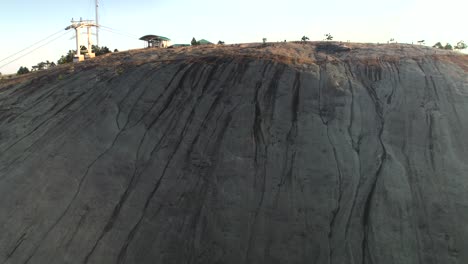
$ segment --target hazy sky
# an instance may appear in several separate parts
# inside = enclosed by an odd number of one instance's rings
[[[331,33],[335,40],[359,42],[387,42],[391,37],[400,42],[410,43],[425,39],[428,46],[438,41],[455,43],[461,40],[468,42],[468,29],[466,15],[468,8],[468,0],[394,0],[390,1],[368,0],[343,1],[339,0],[282,0],[239,0],[235,1],[209,0],[100,0],[100,23],[107,28],[100,31],[100,45],[119,50],[142,48],[144,43],[137,38],[147,34],[163,35],[172,39],[172,43],[190,43],[192,37],[199,39],[204,38],[215,43],[220,39],[228,43],[261,42],[264,36],[269,41],[299,40],[304,34],[312,40],[322,40],[325,33]],[[0,32],[1,36],[0,67],[25,53],[5,60],[5,58],[57,32],[58,39],[28,55],[0,69],[4,73],[16,72],[21,65],[29,67],[45,60],[56,61],[70,49],[75,49],[75,42],[72,29],[67,34],[64,28],[69,25],[72,18],[94,19],[94,0],[0,0]],[[112,27],[113,32],[107,30]]]

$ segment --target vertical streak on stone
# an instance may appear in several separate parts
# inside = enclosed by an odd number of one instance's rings
[[[319,74],[318,93],[318,114],[323,124],[325,125],[329,122],[323,117],[322,112],[322,88],[324,85],[324,79],[321,77],[325,74],[323,73],[326,69],[326,65],[323,69],[321,65],[319,65]]]
[[[245,263],[249,263],[250,256],[252,248],[254,238],[255,228],[260,210],[263,204],[265,192],[266,176],[266,156],[268,151],[268,147],[265,141],[265,135],[262,128],[262,124],[263,120],[261,107],[259,99],[263,80],[266,72],[270,64],[266,64],[261,77],[261,81],[257,82],[256,87],[254,98],[255,113],[254,118],[253,130],[254,148],[254,179],[255,183],[260,173],[261,177],[261,191],[260,198],[256,207],[254,214],[253,219],[250,225],[250,231],[246,253],[245,259]],[[263,154],[259,154],[261,146],[263,146]],[[259,168],[260,165],[263,168]],[[262,163],[261,165],[258,163]]]
[[[175,148],[168,158],[161,175],[150,193],[146,199],[141,215],[136,224],[132,228],[119,252],[118,256],[117,263],[124,263],[126,256],[128,247],[133,240],[134,237],[138,231],[141,223],[146,215],[148,207],[159,187],[162,181],[165,177],[166,172],[168,168],[174,157],[178,151],[180,146],[191,123],[194,114],[194,110],[198,102],[197,101],[189,115],[188,119],[187,119],[183,128],[178,137]],[[174,91],[173,90],[164,104],[162,109],[158,112],[157,116],[152,120],[145,133],[144,138],[148,131],[155,125],[157,121],[168,108],[175,98],[178,91],[181,90],[187,76],[191,69],[193,65],[185,71],[177,86]],[[159,142],[153,149],[150,154],[150,157],[153,157],[155,153],[159,146]]]
[[[285,157],[283,164],[283,169],[282,176],[280,180],[279,187],[276,196],[276,204],[278,204],[279,196],[281,191],[281,187],[285,184],[287,179],[292,184],[292,172],[294,165],[294,160],[296,155],[296,151],[295,147],[297,134],[297,126],[299,106],[300,88],[301,84],[300,79],[301,77],[300,72],[296,72],[296,74],[292,89],[291,108],[291,124],[288,132],[286,136],[286,140]]]
[[[186,69],[183,73],[181,77],[183,79],[187,71],[189,71],[192,66],[191,64],[181,64],[161,93],[157,98],[157,99],[153,101],[151,105],[141,116],[141,117],[136,120],[134,124],[129,127],[129,129],[132,128],[137,125],[150,113],[163,97],[168,89],[171,87],[177,76],[185,69]],[[133,105],[128,115],[130,117],[132,114],[135,108]],[[142,98],[143,98],[144,93],[143,93],[138,97],[137,101],[138,101]],[[127,122],[124,127],[126,128],[130,124]]]
[[[117,126],[119,130],[126,127],[128,123],[130,115],[134,111],[134,107],[146,92],[149,86],[148,84],[139,95],[130,109],[129,113],[125,121],[125,124],[121,125],[119,120],[122,113],[122,105],[133,93],[137,91],[140,86],[147,80],[151,81],[156,76],[157,76],[154,71],[148,70],[148,71],[144,73],[141,77],[141,79],[132,85],[128,87],[127,91],[125,95],[120,101],[116,103],[116,106],[118,110],[115,120]],[[176,73],[175,77],[178,74]]]
[[[41,238],[38,244],[33,248],[32,252],[24,262],[24,264],[29,263],[37,251],[41,247],[42,243],[47,237],[56,227],[62,220],[70,210],[72,205],[75,201],[80,193],[84,182],[87,177],[89,172],[94,165],[113,148],[121,132],[122,131],[118,131],[114,137],[110,145],[106,147],[104,151],[103,151],[98,155],[96,157],[87,167],[85,171],[79,180],[78,185],[71,199],[68,203],[66,207],[60,215],[46,231]],[[108,88],[102,93],[105,94],[108,92],[110,88]]]
[[[433,133],[434,128],[433,127],[434,117],[431,111],[426,111],[426,121],[428,124],[428,138],[429,144],[428,142],[428,147],[430,158],[430,162],[432,170],[434,171],[436,170],[435,166],[435,162],[434,143],[434,137]]]
[[[330,144],[332,148],[333,152],[334,159],[336,166],[338,178],[337,177],[338,189],[338,197],[335,210],[333,208],[332,214],[332,218],[329,225],[328,242],[329,240],[329,263],[332,263],[332,257],[333,251],[331,248],[331,243],[333,236],[333,230],[335,226],[335,222],[338,214],[340,212],[340,208],[341,204],[343,191],[342,188],[342,180],[343,178],[339,163],[337,151],[331,139],[329,132],[329,127],[330,126],[326,125],[327,129],[327,137]]]
[[[356,92],[352,83],[350,79],[355,79],[356,77],[353,72],[351,66],[348,61],[347,66],[346,74],[348,79],[348,83],[351,94],[350,118],[350,122],[348,126],[348,131],[349,137],[351,141],[353,150],[358,160],[358,180],[357,185],[353,192],[352,204],[348,214],[345,226],[345,233],[346,245],[348,249],[352,263],[354,263],[355,257],[348,241],[348,235],[351,224],[351,221],[356,207],[359,191],[363,183],[363,180],[361,168],[360,149],[361,141],[363,137],[362,132],[357,136],[357,140],[355,140],[352,132],[352,128],[354,124],[354,120],[355,94]]]
[[[375,89],[372,85],[365,85],[367,91],[372,101],[374,102],[375,110],[380,122],[380,125],[378,134],[378,138],[382,152],[380,158],[380,162],[371,185],[370,190],[365,201],[363,215],[363,232],[364,232],[362,244],[362,263],[373,263],[372,257],[369,246],[369,229],[371,205],[377,183],[382,172],[383,168],[385,162],[387,157],[387,153],[385,145],[382,138],[385,123],[383,106],[379,98]]]
[[[328,141],[332,149],[333,153],[334,160],[337,171],[337,197],[336,207],[332,210],[331,215],[331,219],[329,224],[328,237],[328,247],[329,251],[328,258],[328,262],[332,264],[333,251],[332,247],[333,229],[334,229],[337,216],[340,210],[343,190],[342,189],[342,173],[340,167],[337,150],[331,139],[330,132],[329,124],[333,119],[329,120],[329,117],[324,117],[321,107],[322,107],[322,90],[326,85],[326,80],[324,80],[322,76],[325,75],[326,67],[324,68],[320,67],[319,88],[319,115],[323,124],[326,128],[326,132]]]
[[[266,128],[265,130],[267,131],[265,141],[267,148],[265,148],[265,171],[264,173],[266,177],[266,170],[268,163],[268,148],[272,143],[270,139],[271,135],[270,130],[273,124],[275,117],[277,94],[280,80],[287,66],[283,64],[274,64],[276,69],[263,97],[265,114],[266,114],[266,118],[264,118]],[[270,234],[268,231],[268,236],[264,251],[264,256],[263,261],[268,261],[270,257],[270,251],[272,239]],[[266,226],[268,228],[271,226],[267,223]],[[291,169],[291,175],[292,173],[292,167]]]
[[[120,214],[121,209],[123,205],[126,201],[132,190],[137,180],[143,171],[137,174],[138,170],[138,162],[141,149],[142,146],[147,134],[151,127],[149,127],[145,132],[138,146],[137,150],[135,154],[135,165],[133,173],[127,186],[125,190],[114,207],[113,211],[106,223],[98,238],[93,245],[91,249],[86,255],[83,262],[87,263],[92,255],[96,249],[98,245],[105,235],[112,229],[117,218]],[[182,65],[169,82],[161,94],[153,104],[152,107],[154,107],[167,89],[171,86],[176,77],[179,73],[184,67],[184,65]],[[136,104],[142,97],[146,91],[146,88],[139,96],[135,103]],[[128,117],[127,120],[123,127],[122,131],[125,131],[129,122]],[[190,68],[184,73],[184,77],[190,69]],[[143,76],[145,77],[149,77],[148,73]],[[134,105],[130,112],[130,114],[133,110]],[[162,114],[160,113],[158,117]]]

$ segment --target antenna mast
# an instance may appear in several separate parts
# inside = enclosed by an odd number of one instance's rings
[[[95,16],[96,28],[96,45],[99,46],[99,23],[98,16],[99,18],[98,14],[99,0],[95,0],[95,14],[96,18]]]

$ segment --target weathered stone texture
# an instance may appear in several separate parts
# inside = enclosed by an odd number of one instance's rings
[[[468,76],[464,68],[467,56],[455,55],[457,62],[432,56],[432,51],[420,50],[417,57],[391,46],[375,60],[366,50],[354,49],[337,54],[315,53],[308,64],[292,64],[272,59],[210,55],[191,60],[151,61],[119,70],[91,67],[57,76],[39,77],[0,89],[0,263],[254,263],[425,263],[468,263]]]

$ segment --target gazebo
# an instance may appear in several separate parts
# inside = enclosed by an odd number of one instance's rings
[[[156,47],[161,48],[165,48],[169,46],[170,40],[169,38],[161,36],[153,35],[146,35],[142,37],[139,39],[147,42],[147,43],[146,47],[149,48]]]

